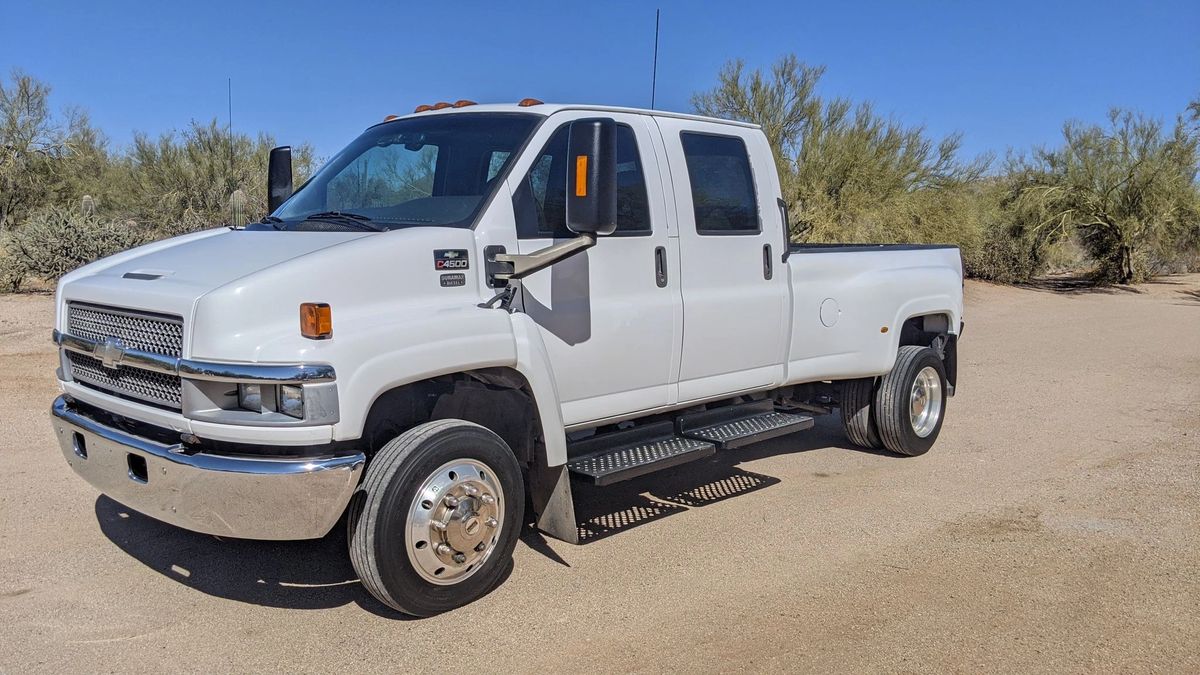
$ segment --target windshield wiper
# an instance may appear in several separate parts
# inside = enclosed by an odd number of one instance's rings
[[[262,218],[259,222],[262,224],[267,224],[271,225],[274,229],[279,230],[283,229],[279,226],[285,221],[282,219],[271,215],[267,215]]]
[[[368,216],[349,212],[333,211],[328,211],[311,214],[304,217],[305,221],[321,221],[334,222],[345,225],[354,229],[382,232],[388,231],[386,228],[373,222]]]

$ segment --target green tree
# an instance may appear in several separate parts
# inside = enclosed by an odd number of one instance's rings
[[[67,152],[62,131],[54,124],[48,104],[49,86],[15,68],[11,73],[8,85],[0,80],[0,231],[11,228],[33,209],[49,201],[56,178],[57,161]]]
[[[746,75],[744,62],[739,59],[726,63],[718,75],[718,85],[712,90],[694,94],[691,100],[695,109],[702,114],[727,119],[735,119],[754,123],[761,126],[774,152],[781,175],[790,172],[794,158],[801,145],[801,138],[811,123],[821,113],[822,103],[815,93],[816,86],[825,71],[824,66],[810,66],[802,62],[794,55],[786,55],[774,63],[769,74],[756,70]]]
[[[206,124],[193,122],[181,132],[170,132],[153,139],[144,134],[136,134],[129,156],[133,188],[133,209],[139,221],[156,225],[168,233],[177,233],[227,223],[231,220],[230,199],[233,192],[240,190],[245,194],[245,214],[253,220],[265,215],[267,206],[266,171],[269,151],[275,144],[274,139],[264,134],[253,137],[223,129],[215,119]],[[298,184],[312,173],[314,161],[311,145],[293,146],[293,165]]]
[[[822,100],[815,92],[825,68],[805,64],[792,54],[780,58],[766,73],[759,69],[747,74],[741,61],[730,62],[720,71],[716,88],[692,96],[693,106],[702,114],[759,123],[774,150],[785,198],[788,203],[793,236],[815,241],[960,241],[966,237],[958,230],[963,208],[971,196],[968,187],[985,171],[988,157],[966,165],[958,161],[959,135],[933,140],[921,126],[911,127],[878,115],[869,103],[855,105],[847,99]]]
[[[1095,261],[1100,280],[1127,283],[1143,280],[1166,269],[1171,261],[1200,241],[1196,226],[1200,219],[1200,201],[1196,186],[1199,134],[1190,132],[1182,116],[1170,130],[1160,122],[1137,113],[1113,109],[1105,126],[1070,122],[1063,127],[1064,143],[1061,148],[1036,150],[1030,158],[1019,161],[1010,171],[1017,195],[1014,216],[1038,242],[1051,242],[1077,234]]]

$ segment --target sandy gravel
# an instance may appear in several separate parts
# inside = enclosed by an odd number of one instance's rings
[[[850,450],[831,419],[812,431],[721,455],[668,478],[654,475],[623,488],[583,494],[591,542],[576,547],[525,533],[510,580],[482,601],[428,621],[400,619],[365,595],[344,554],[344,538],[281,544],[218,540],[162,525],[101,497],[69,471],[51,437],[46,410],[55,393],[48,296],[0,296],[0,611],[0,671],[546,671],[570,667],[606,671],[1200,671],[1200,274],[1124,290],[1070,293],[969,284],[959,395],[951,402],[941,438],[931,454],[911,460]]]

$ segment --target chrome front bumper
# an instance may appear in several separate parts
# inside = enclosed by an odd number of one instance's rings
[[[326,458],[300,459],[247,458],[205,454],[184,454],[182,445],[164,445],[101,424],[73,410],[62,396],[52,405],[52,423],[67,463],[86,481],[111,498],[146,515],[186,529],[209,534],[250,539],[289,540],[320,538],[329,532],[340,517],[359,482],[365,463],[364,454]]]

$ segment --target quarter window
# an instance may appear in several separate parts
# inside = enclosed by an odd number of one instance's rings
[[[565,217],[566,199],[567,153],[569,124],[557,130],[540,153],[514,195],[514,207],[519,238],[569,238],[575,236],[566,227]],[[630,125],[618,124],[617,129],[617,227],[613,236],[645,235],[651,233],[651,226],[645,180],[634,132]]]
[[[697,133],[683,132],[681,137],[691,188],[696,229],[699,234],[747,234],[761,232],[755,189],[746,146],[742,138]]]

